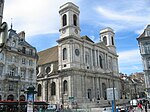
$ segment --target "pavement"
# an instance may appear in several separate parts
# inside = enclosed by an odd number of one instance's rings
[[[93,108],[93,110],[92,108],[90,112],[112,112],[111,108],[106,108],[106,110],[103,109],[105,108]],[[135,108],[134,106],[133,111],[129,111],[132,112],[146,112],[144,108],[142,111],[138,108],[136,106]],[[147,112],[150,112],[150,109],[147,109]],[[120,112],[120,111],[119,110],[119,112]]]
[[[146,112],[144,108],[142,109],[144,110],[142,110],[137,107],[135,109],[134,107],[134,112]],[[147,109],[147,112],[150,112],[150,109]]]

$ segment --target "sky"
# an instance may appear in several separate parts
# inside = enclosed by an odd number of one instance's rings
[[[36,47],[37,51],[41,51],[51,47],[57,45],[56,40],[60,39],[59,38],[60,19],[58,11],[60,6],[67,2],[72,2],[78,6],[80,11],[80,22],[81,36],[88,35],[95,43],[100,40],[99,35],[100,30],[106,27],[111,27],[115,32],[115,41],[117,53],[118,54],[119,72],[129,75],[136,72],[143,72],[143,68],[142,61],[139,51],[139,47],[136,38],[143,32],[146,25],[150,24],[150,0],[68,0],[11,0],[5,0],[5,3],[3,15],[3,21],[7,22],[10,28],[12,22],[13,28],[17,32],[25,31],[26,35],[26,39],[32,46]]]

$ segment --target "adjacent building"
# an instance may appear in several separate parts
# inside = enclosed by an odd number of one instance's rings
[[[148,97],[150,97],[150,25],[146,25],[148,26],[144,29],[144,31],[137,39],[139,46],[140,52],[142,59],[143,65],[143,69],[145,77],[145,83],[146,89],[148,93]]]
[[[113,88],[113,79],[114,81],[114,87],[117,88],[119,95],[118,97],[121,98],[122,94],[121,93],[121,82],[119,77],[118,62],[118,56],[116,52],[115,39],[115,35],[114,30],[108,27],[101,30],[99,35],[100,41],[96,43],[87,36],[81,36],[80,33],[81,31],[79,22],[79,16],[80,12],[79,7],[72,3],[68,2],[60,7],[59,13],[60,15],[60,27],[59,31],[60,33],[60,37],[57,41],[58,45],[39,52],[38,55],[39,57],[37,69],[37,76],[38,92],[37,96],[38,100],[43,100],[53,104],[63,104],[64,106],[73,105],[75,104],[79,106],[83,106],[85,104],[89,104],[89,106],[95,105],[98,103],[102,104],[107,102],[107,88]]]
[[[120,76],[122,80],[121,82],[122,88],[122,94],[123,94],[122,98],[129,99],[136,99],[143,98],[147,95],[145,94],[145,90],[144,86],[145,88],[144,73],[142,72],[138,72],[140,73],[134,73],[128,76],[125,74],[121,74],[120,72]]]
[[[27,88],[27,87],[31,86],[31,85],[36,87],[36,78],[37,80],[36,73],[37,55],[35,47],[31,46],[25,39],[25,32],[23,31],[19,33],[15,33],[17,32],[11,28],[8,32],[8,37],[6,45],[2,52],[0,54],[0,100],[26,100],[26,96],[24,92]]]

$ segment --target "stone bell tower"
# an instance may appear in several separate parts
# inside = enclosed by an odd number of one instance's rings
[[[60,38],[68,37],[69,36],[73,36],[71,35],[78,37],[80,37],[80,33],[79,20],[79,16],[80,10],[79,12],[79,7],[72,3],[73,2],[69,2],[65,4],[61,6],[60,5],[60,9],[59,11],[61,24],[60,25],[60,31],[59,29],[60,33]]]
[[[100,37],[102,42],[103,41],[106,46],[108,47],[111,52],[116,54],[115,40],[114,42],[115,38],[114,40],[115,37],[114,36],[115,34],[113,29],[109,27],[108,27],[104,29],[103,28],[100,32]]]

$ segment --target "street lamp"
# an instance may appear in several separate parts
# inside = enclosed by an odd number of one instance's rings
[[[3,22],[0,26],[0,54],[4,48],[4,47],[6,43],[8,32],[8,26],[6,22]]]

